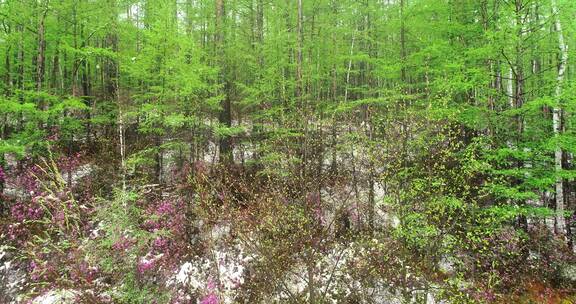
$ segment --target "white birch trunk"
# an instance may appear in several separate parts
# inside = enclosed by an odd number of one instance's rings
[[[515,105],[514,98],[514,93],[513,89],[514,75],[513,68],[514,67],[510,66],[508,74],[508,78],[506,88],[506,92],[508,96],[508,100],[510,108],[510,109],[514,109]],[[509,148],[513,148],[514,146],[512,139],[508,138],[507,140],[507,144]]]
[[[558,34],[558,40],[561,57],[558,69],[557,81],[555,93],[556,100],[557,102],[553,110],[553,127],[554,135],[557,139],[562,131],[562,109],[560,105],[560,101],[562,92],[562,84],[563,84],[568,56],[568,49],[565,41],[559,16],[559,12],[556,0],[552,0],[552,12],[555,19],[555,28]],[[557,177],[555,188],[556,188],[556,230],[558,234],[566,234],[566,224],[564,216],[564,202],[563,181],[561,177]],[[556,147],[555,152],[555,170],[558,174],[562,169],[562,157],[563,153],[561,147]]]
[[[120,71],[119,62],[116,62],[116,100],[119,112],[118,113],[118,123],[119,141],[121,161],[122,186],[122,188],[125,192],[126,188],[126,164],[125,157],[126,152],[125,147],[124,124],[122,108],[121,100],[120,83],[119,79],[120,75]]]
[[[124,132],[124,124],[122,114],[123,116],[121,109],[119,112],[119,120],[118,124],[119,138],[120,152],[121,160],[122,182],[123,191],[124,190],[126,190],[126,180],[125,159],[125,153]]]
[[[514,96],[513,86],[514,78],[514,74],[513,69],[511,66],[509,69],[507,85],[507,94],[509,98],[509,104],[511,109],[515,107]]]
[[[354,50],[355,37],[356,31],[354,31],[352,36],[350,52],[350,58],[348,62],[347,72],[346,75],[346,81],[344,99],[344,103],[346,103],[348,99],[348,89],[350,80],[350,76],[352,65],[352,58]]]

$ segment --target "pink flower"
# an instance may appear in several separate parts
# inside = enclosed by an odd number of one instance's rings
[[[159,251],[166,251],[168,248],[168,240],[164,238],[160,237],[157,237],[153,242],[153,248]]]
[[[154,262],[152,261],[145,260],[138,263],[137,268],[138,272],[142,274],[150,270],[154,267]]]
[[[25,220],[36,220],[41,218],[43,214],[42,208],[34,200],[26,206],[24,202],[19,202],[13,205],[11,209],[11,214],[14,219],[19,222],[23,222]]]
[[[116,251],[124,251],[131,247],[133,241],[129,239],[124,236],[123,236],[111,246]]]
[[[156,214],[161,215],[167,215],[171,214],[175,211],[174,207],[172,203],[168,201],[164,201],[162,202],[161,202],[156,211]]]
[[[217,295],[212,292],[211,292],[201,300],[200,304],[217,304],[219,303]]]
[[[5,182],[6,178],[6,175],[3,168],[0,165],[0,183],[1,183]]]
[[[216,287],[216,286],[215,282],[211,279],[209,279],[207,284],[207,288],[210,290],[214,290]]]
[[[13,240],[21,239],[17,241],[19,242],[23,242],[22,238],[24,238],[24,237],[27,233],[23,226],[19,224],[10,224],[8,227],[8,235],[9,239],[15,241]]]

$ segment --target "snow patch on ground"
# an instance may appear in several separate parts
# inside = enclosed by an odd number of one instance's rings
[[[24,271],[18,267],[18,264],[12,254],[9,250],[8,246],[2,245],[0,248],[0,303],[18,303],[21,301],[19,294],[22,290],[26,282],[26,275]]]
[[[238,245],[233,246],[225,246],[213,249],[205,256],[199,256],[194,259],[185,262],[175,271],[173,276],[167,280],[166,286],[178,289],[182,293],[195,295],[199,297],[206,295],[213,287],[222,300],[222,303],[234,303],[238,295],[238,289],[245,283],[246,269],[253,258],[245,253],[244,247]]]
[[[32,304],[72,304],[76,303],[76,296],[79,294],[75,291],[71,290],[52,290],[32,300]]]
[[[80,166],[73,171],[72,174],[71,178],[72,186],[76,185],[81,179],[85,177],[90,175],[94,170],[95,169],[93,165],[91,164],[87,164]]]

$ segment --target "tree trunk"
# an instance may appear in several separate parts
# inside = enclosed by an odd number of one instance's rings
[[[558,139],[562,132],[562,113],[561,100],[562,90],[568,57],[568,48],[564,38],[561,22],[559,16],[559,12],[556,0],[552,0],[552,12],[555,19],[554,24],[556,30],[558,34],[558,39],[560,54],[560,61],[558,67],[557,81],[555,90],[556,104],[553,110],[553,124],[554,136]],[[556,185],[555,183],[556,193],[555,201],[556,205],[556,233],[564,235],[566,232],[566,225],[564,213],[564,196],[563,181],[561,177],[557,176]],[[560,174],[562,170],[562,164],[563,152],[556,142],[557,146],[555,150],[555,170],[557,174]]]
[[[350,81],[350,77],[352,65],[352,58],[354,50],[355,39],[356,31],[354,31],[351,41],[350,53],[350,57],[348,63],[346,77],[346,82],[344,96],[344,102],[345,104],[348,100],[348,89]]]
[[[303,13],[302,0],[298,0],[298,7],[297,30],[297,54],[296,58],[297,62],[296,77],[296,97],[300,106],[303,106],[302,98],[303,92],[302,74],[303,54]]]
[[[11,59],[10,61],[11,47],[7,46],[6,50],[5,59],[5,69],[6,71],[4,77],[6,90],[5,93],[6,96],[10,96],[10,95],[12,91],[11,86],[12,88],[11,71]]]
[[[403,83],[406,79],[406,71],[405,66],[406,62],[405,62],[407,54],[406,48],[405,27],[404,18],[405,0],[400,0],[400,48],[401,70],[401,80]],[[404,85],[404,83],[401,84]]]
[[[523,68],[524,60],[524,54],[525,48],[523,43],[525,32],[524,15],[525,5],[524,0],[516,0],[515,7],[517,34],[517,40],[515,48],[515,52],[514,77],[515,81],[514,100],[514,108],[520,109],[524,103],[525,86],[524,67]],[[517,144],[520,144],[525,127],[524,117],[520,114],[516,116],[516,129],[517,127],[516,138]],[[518,218],[519,226],[526,231],[528,231],[528,223],[526,215],[520,215]],[[523,168],[525,165],[524,161],[518,159],[517,168]],[[523,202],[524,206],[527,202]]]
[[[47,13],[47,8],[45,8],[42,14],[38,27],[38,50],[36,72],[36,89],[39,93],[42,90],[44,77],[45,67],[45,52],[46,48],[45,31],[45,20]]]
[[[226,62],[224,49],[225,49],[224,21],[225,15],[225,11],[224,0],[216,0],[215,39],[215,51],[217,56],[218,64],[220,68],[220,83],[224,85],[224,91],[225,95],[220,104],[221,108],[218,119],[220,123],[227,127],[231,127],[232,123],[231,110],[231,98],[230,94],[231,90],[231,84],[228,79],[228,68]],[[231,138],[228,136],[224,136],[220,140],[219,150],[220,154],[220,162],[224,163],[228,163],[233,161]]]

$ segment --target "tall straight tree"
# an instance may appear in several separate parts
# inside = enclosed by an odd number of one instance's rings
[[[553,127],[555,138],[558,140],[562,132],[562,87],[564,83],[565,74],[568,63],[568,48],[565,40],[558,7],[556,0],[551,0],[552,9],[552,13],[554,20],[554,26],[558,36],[559,61],[557,71],[557,81],[555,89],[555,97],[556,101],[553,110]],[[563,151],[559,143],[557,141],[554,155],[555,170],[557,175],[555,186],[556,194],[555,198],[556,206],[556,227],[557,233],[564,235],[566,232],[566,225],[564,211],[564,187],[562,175]]]
[[[225,56],[227,48],[226,25],[226,17],[225,4],[224,0],[215,0],[215,30],[214,43],[218,66],[220,70],[219,79],[219,83],[222,87],[221,91],[223,95],[221,103],[220,102],[221,109],[218,117],[219,123],[226,127],[230,128],[232,125],[231,93],[231,85],[228,73],[230,72],[227,59]],[[231,162],[233,159],[233,150],[231,138],[228,134],[221,134],[219,149],[221,162]]]

